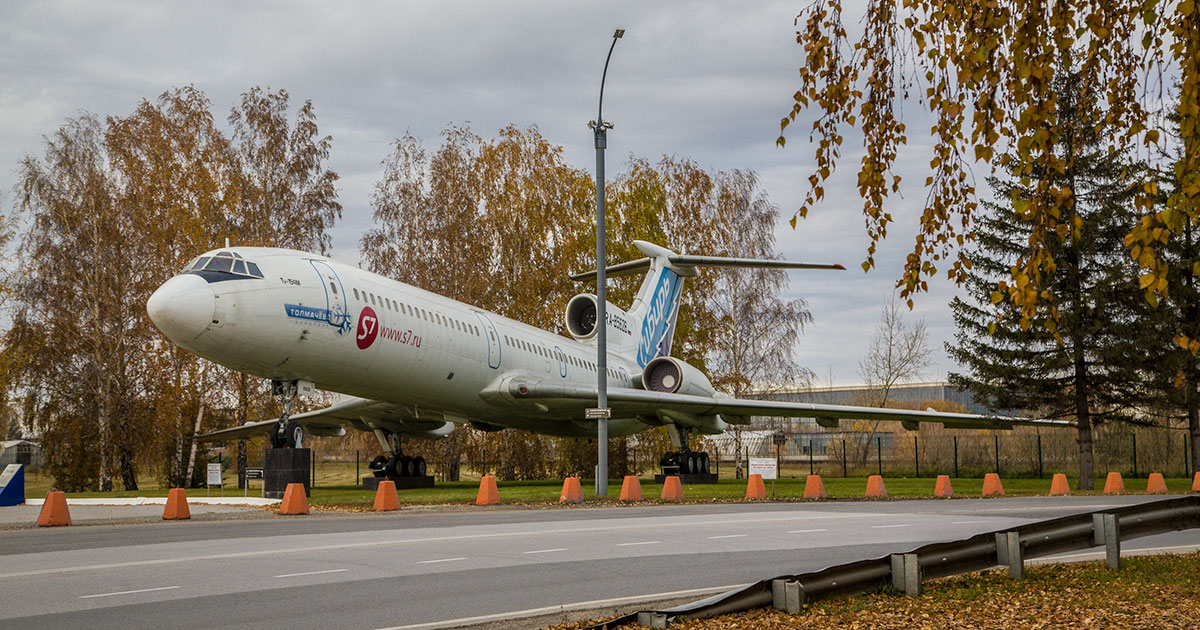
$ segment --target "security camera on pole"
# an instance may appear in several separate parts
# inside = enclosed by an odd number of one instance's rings
[[[625,29],[615,29],[602,76],[597,119],[589,122],[588,127],[593,130],[596,153],[596,171],[597,307],[597,371],[598,385],[597,408],[587,410],[586,419],[597,419],[598,459],[595,492],[596,496],[607,496],[608,461],[607,456],[608,420],[612,415],[607,403],[606,300],[605,205],[604,156],[607,141],[605,132],[614,126],[602,118],[603,91],[609,61],[617,40],[623,36]]]

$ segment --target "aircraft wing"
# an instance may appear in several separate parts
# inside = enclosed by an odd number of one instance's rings
[[[437,420],[417,420],[405,418],[399,405],[383,401],[361,398],[350,398],[324,408],[290,416],[289,420],[302,425],[309,434],[321,436],[344,436],[346,427],[367,430],[369,421],[398,432],[419,437],[434,438],[448,436],[453,430],[453,423]],[[260,437],[268,434],[276,424],[276,419],[249,423],[240,426],[199,435],[193,438],[200,441],[224,441]]]
[[[728,419],[756,416],[796,417],[834,420],[849,419],[901,421],[907,428],[915,429],[918,422],[935,422],[951,428],[1010,429],[1019,425],[1070,427],[1075,425],[1069,421],[1030,418],[884,408],[688,395],[622,388],[609,388],[608,401],[614,418],[675,412],[701,416],[722,415]],[[509,393],[515,400],[536,399],[550,405],[562,407],[579,406],[581,417],[583,408],[595,406],[597,387],[524,382],[513,386]]]

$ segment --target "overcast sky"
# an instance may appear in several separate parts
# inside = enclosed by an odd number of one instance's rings
[[[785,223],[797,207],[813,160],[806,135],[791,134],[786,150],[775,146],[779,118],[789,110],[802,51],[795,41],[794,17],[806,2],[338,2],[24,2],[0,2],[0,200],[9,207],[17,163],[26,154],[41,155],[45,136],[78,111],[127,116],[138,101],[190,83],[207,93],[221,121],[241,93],[255,85],[289,90],[294,102],[312,99],[321,131],[334,137],[330,167],[339,173],[344,217],[333,232],[334,258],[357,263],[357,240],[371,222],[370,193],[390,142],[407,130],[434,147],[447,124],[469,122],[475,132],[488,138],[507,123],[537,124],[548,141],[564,146],[567,162],[592,171],[595,152],[586,122],[594,117],[601,70],[614,27],[627,29],[614,53],[606,88],[605,117],[616,125],[609,135],[608,173],[623,172],[630,156],[656,158],[667,153],[693,159],[707,169],[753,169],[781,213],[777,247],[786,259],[844,263],[849,272],[792,272],[789,296],[806,298],[815,319],[797,347],[797,361],[815,372],[821,385],[860,383],[857,366],[911,245],[925,193],[919,188],[930,156],[925,146],[910,145],[902,159],[906,186],[889,208],[896,220],[870,274],[860,271],[867,244],[854,176],[859,157],[853,146],[843,157],[844,168],[822,204],[793,230]],[[931,381],[956,368],[941,346],[954,335],[948,303],[958,290],[940,278],[918,299],[913,318],[923,317],[930,329],[935,364],[926,375]]]

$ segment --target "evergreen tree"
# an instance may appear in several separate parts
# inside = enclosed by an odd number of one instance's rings
[[[1040,282],[1058,315],[1043,326],[1022,322],[1021,312],[996,289],[1001,280],[1010,279],[1020,257],[1027,253],[1034,225],[1027,213],[1046,164],[1036,161],[1012,163],[1007,178],[988,178],[997,202],[988,202],[975,234],[977,246],[969,255],[968,299],[955,299],[951,305],[958,330],[955,345],[947,343],[947,352],[969,371],[949,376],[951,381],[995,409],[1022,409],[1044,417],[1073,419],[1077,424],[1081,491],[1094,488],[1092,427],[1109,420],[1128,419],[1128,411],[1146,398],[1137,378],[1146,355],[1140,348],[1143,321],[1150,309],[1136,284],[1137,267],[1123,251],[1123,239],[1135,221],[1125,155],[1105,149],[1102,112],[1077,75],[1066,71],[1055,78],[1058,119],[1050,134],[1056,137],[1054,160],[1060,161],[1064,191],[1055,202],[1061,216],[1050,246],[1058,266],[1053,274],[1032,281]],[[1032,185],[1020,185],[1023,178]]]
[[[1183,227],[1159,248],[1159,257],[1167,263],[1166,288],[1158,299],[1158,307],[1146,325],[1147,332],[1157,336],[1147,346],[1150,357],[1146,363],[1146,381],[1149,392],[1154,398],[1153,409],[1167,412],[1172,419],[1186,419],[1191,440],[1189,458],[1192,472],[1200,471],[1200,357],[1200,291],[1194,271],[1200,261],[1200,234],[1196,218],[1184,222]],[[1174,167],[1158,172],[1160,203],[1163,210],[1158,213],[1187,213],[1179,204],[1180,174]],[[1174,112],[1168,116],[1173,142],[1167,143],[1159,162],[1174,165],[1181,163],[1183,150],[1179,115]],[[1135,260],[1145,254],[1140,246],[1133,245],[1130,252]],[[1132,243],[1132,234],[1126,239]]]

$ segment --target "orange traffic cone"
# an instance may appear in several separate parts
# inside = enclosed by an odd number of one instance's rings
[[[1154,472],[1149,475],[1146,492],[1152,494],[1164,494],[1168,492],[1163,475],[1157,472]]]
[[[806,477],[804,493],[804,498],[809,499],[821,499],[826,498],[826,492],[820,475],[810,475]]]
[[[476,501],[476,505],[494,505],[500,503],[496,481],[494,476],[486,475],[481,478],[480,485]]]
[[[303,483],[289,483],[286,487],[284,496],[281,503],[279,514],[284,515],[304,515],[309,514],[309,507],[307,497]]]
[[[374,511],[394,511],[398,509],[398,499],[396,487],[394,482],[390,480],[381,480],[378,485],[373,507]]]
[[[1065,496],[1070,494],[1070,490],[1068,481],[1066,475],[1062,473],[1056,473],[1053,477],[1050,492],[1051,496]]]
[[[1109,472],[1105,483],[1104,494],[1124,494],[1125,490],[1122,477],[1119,472]]]
[[[767,497],[764,483],[761,474],[753,474],[749,476],[745,498],[748,499],[766,499]]]
[[[1192,492],[1200,492],[1200,471],[1195,473],[1193,483],[1191,489]]]
[[[71,520],[66,501],[65,495],[62,491],[51,490],[47,495],[38,519],[38,526],[42,527],[63,526],[67,526],[71,524]]]
[[[559,500],[560,503],[584,503],[580,481],[577,477],[569,477],[565,479]]]
[[[643,494],[638,477],[630,475],[624,477],[622,488],[619,499],[622,501],[643,501]]]
[[[168,497],[162,517],[165,520],[179,520],[190,519],[190,512],[184,488],[174,488],[169,490]]]
[[[1005,494],[1000,477],[997,473],[986,473],[982,491],[982,497],[1004,496]]]
[[[888,496],[885,484],[883,478],[879,475],[871,475],[868,479],[865,497],[870,498],[885,498]]]
[[[948,475],[938,475],[935,486],[934,496],[938,498],[949,498],[953,497],[953,491],[951,481]]]
[[[660,498],[669,501],[680,501],[684,500],[684,494],[680,480],[678,476],[669,476],[665,478],[662,492]]]

